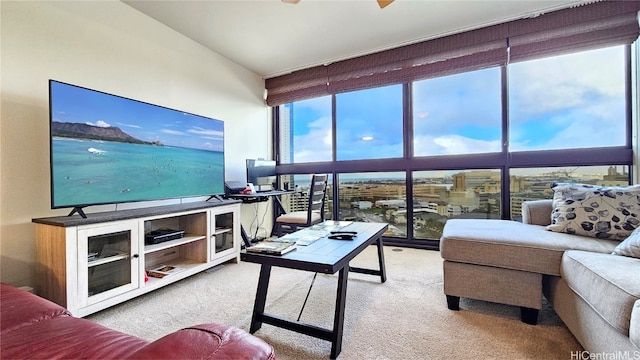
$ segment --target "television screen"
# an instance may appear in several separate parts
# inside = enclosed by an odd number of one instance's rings
[[[276,181],[276,162],[272,160],[254,159],[246,159],[247,175],[247,182],[259,186],[268,186],[273,185]]]
[[[56,81],[49,80],[50,108],[51,160],[51,188],[52,208],[74,207],[78,208],[91,205],[224,194],[224,121],[204,117]]]

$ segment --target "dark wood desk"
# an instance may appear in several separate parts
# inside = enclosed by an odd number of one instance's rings
[[[226,195],[226,198],[240,200],[244,203],[252,203],[266,201],[270,199],[274,199],[274,221],[280,215],[286,213],[280,197],[281,195],[292,194],[295,192],[291,190],[270,190],[272,191],[257,192],[253,194],[232,194]],[[251,246],[251,239],[246,232],[243,226],[241,226],[241,233],[245,246]]]
[[[331,358],[335,359],[341,351],[348,275],[349,271],[379,276],[382,282],[386,282],[386,273],[384,259],[382,236],[389,226],[384,223],[367,223],[353,222],[342,230],[357,231],[358,235],[352,240],[334,240],[326,238],[322,238],[307,246],[298,246],[296,250],[281,256],[241,252],[241,259],[248,262],[259,263],[261,267],[250,329],[251,334],[260,329],[263,323],[269,324],[332,342]],[[272,266],[282,267],[306,271],[334,274],[339,271],[333,329],[328,329],[264,313],[271,270]],[[375,241],[377,245],[379,265],[379,270],[350,267],[349,262]]]

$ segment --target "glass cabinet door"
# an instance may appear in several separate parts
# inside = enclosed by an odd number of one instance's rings
[[[124,222],[107,226],[78,230],[78,281],[79,300],[81,305],[90,305],[122,293],[129,291],[138,287],[140,275],[139,271],[137,222]]]
[[[211,257],[213,258],[220,253],[234,248],[234,212],[230,212],[226,213],[216,214],[213,216],[214,222],[214,229],[212,237],[211,250]]]

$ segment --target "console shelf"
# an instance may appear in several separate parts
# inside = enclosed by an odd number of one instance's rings
[[[206,239],[206,236],[202,235],[198,235],[196,236],[185,236],[179,239],[172,240],[164,242],[158,244],[146,245],[144,247],[144,252],[145,254],[166,249],[177,246],[190,243],[192,242]]]
[[[85,316],[180,280],[227,261],[239,261],[240,245],[240,200],[224,200],[217,202],[202,202],[91,214],[84,218],[78,216],[56,217],[32,219],[36,227],[36,256],[38,264],[38,281],[36,293],[65,307],[75,316]],[[145,234],[158,229],[170,229],[185,232],[183,237],[155,244],[145,245]],[[147,272],[163,265],[174,266],[182,270],[159,278],[147,276]]]
[[[120,260],[125,259],[129,257],[129,254],[120,254],[122,255],[117,255],[111,256],[104,258],[99,258],[94,260],[88,261],[88,267],[98,266],[101,265]]]
[[[186,259],[182,259],[181,261],[175,262],[169,262],[165,263],[165,265],[178,267],[182,269],[182,271],[172,274],[166,276],[162,278],[158,278],[150,276],[149,275],[147,285],[152,286],[158,288],[170,283],[177,281],[189,276],[189,271],[199,268],[201,264],[195,261],[190,261]]]

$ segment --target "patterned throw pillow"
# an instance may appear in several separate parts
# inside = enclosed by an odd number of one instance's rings
[[[638,227],[631,235],[617,246],[611,254],[618,255],[627,256],[629,257],[640,258],[640,227]]]
[[[621,241],[627,238],[640,224],[640,185],[624,187],[603,187],[594,185],[565,183],[551,184],[554,191],[553,208],[551,219],[551,225],[546,226],[548,230],[581,235],[604,239],[617,240]]]

